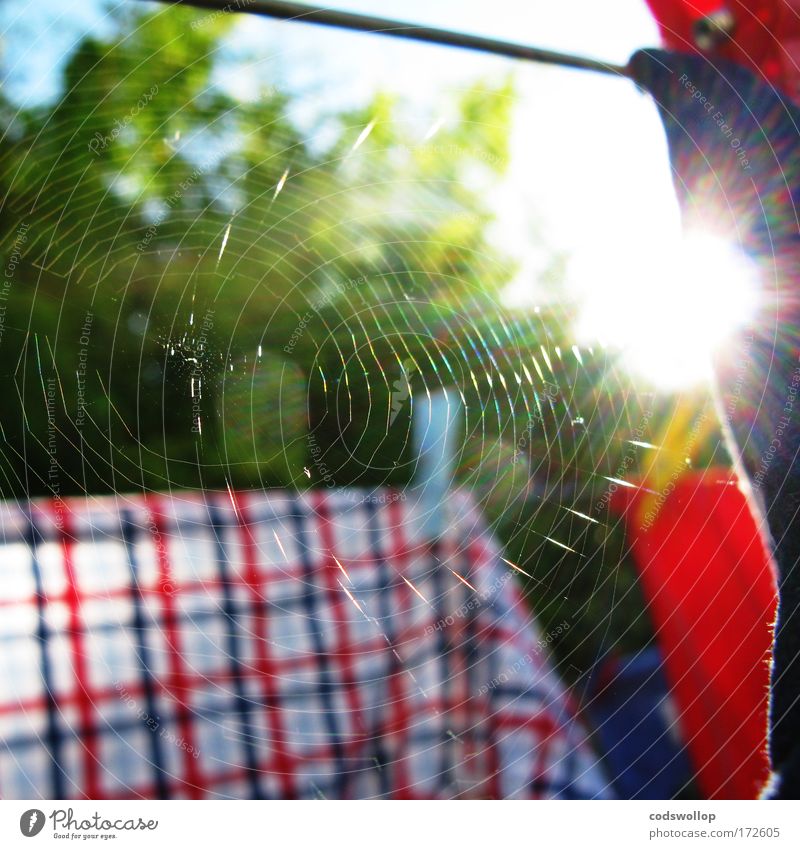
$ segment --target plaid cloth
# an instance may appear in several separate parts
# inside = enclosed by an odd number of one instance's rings
[[[609,792],[562,686],[544,660],[540,639],[512,577],[467,495],[455,494],[449,502],[449,531],[434,549],[418,540],[419,516],[400,492],[339,490],[301,495],[282,492],[190,493],[0,504],[0,796],[7,798],[308,798],[597,797]]]

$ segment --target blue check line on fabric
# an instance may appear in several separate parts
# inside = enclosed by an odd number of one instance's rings
[[[137,717],[114,723],[103,724],[101,736],[120,737],[142,728],[142,721]],[[33,734],[9,739],[3,743],[3,749],[16,754],[41,747],[41,738]],[[421,731],[414,736],[414,743],[423,747],[432,747],[442,739],[438,731]],[[156,728],[146,728],[151,736],[158,738],[162,729],[177,728],[177,715],[167,720],[159,722]],[[195,718],[215,721],[225,717],[227,712],[215,711],[205,712],[195,712]],[[79,727],[70,732],[70,736],[80,737],[84,729]],[[161,780],[176,778],[165,771],[160,771]],[[360,768],[348,770],[348,774],[367,771]],[[255,736],[253,742],[264,742],[263,736]],[[239,765],[220,761],[220,767]],[[369,769],[376,768],[373,762]]]
[[[265,798],[260,784],[257,758],[254,746],[253,724],[251,716],[254,703],[245,695],[241,658],[243,654],[240,647],[242,642],[241,621],[237,614],[231,589],[228,558],[221,532],[228,523],[224,522],[219,509],[210,505],[208,509],[211,526],[214,532],[217,550],[217,562],[223,596],[223,608],[224,616],[228,623],[227,644],[235,693],[236,711],[240,717],[243,731],[243,742],[247,767],[251,798],[256,799]]]
[[[208,526],[195,518],[189,516],[183,517],[166,515],[164,519],[164,531],[173,532],[178,537],[190,539],[208,539]],[[70,530],[70,539],[76,542],[118,541],[119,537],[115,531],[115,526],[101,527],[91,524],[82,524]],[[17,533],[12,533],[6,530],[3,535],[4,544],[21,542],[32,548],[29,525],[32,520],[31,502],[22,512],[25,518],[25,526]],[[253,507],[248,518],[248,525],[260,525],[294,518],[295,514],[290,512],[284,513],[271,512],[258,514],[258,507]],[[136,523],[133,518],[133,509],[121,507],[120,512],[126,514],[131,540],[141,537],[148,540],[152,539],[152,530],[150,525]],[[61,539],[59,530],[48,523],[44,528],[36,527],[36,545],[57,542]],[[190,533],[193,530],[199,533],[197,537]],[[217,507],[221,514],[225,511]],[[231,523],[236,520],[232,516]]]
[[[366,528],[369,540],[369,548],[378,566],[378,582],[373,591],[377,592],[377,600],[383,633],[390,646],[394,647],[395,635],[391,626],[393,610],[390,594],[391,586],[390,574],[385,559],[381,554],[380,535],[376,522],[377,516],[376,506],[370,502],[366,502],[363,506],[367,516]],[[388,773],[389,762],[382,744],[379,740],[376,746],[376,757],[381,767],[379,771],[379,782],[382,797],[391,797],[394,782],[390,781]],[[400,664],[394,652],[390,650],[387,681],[399,671]]]
[[[202,708],[193,708],[192,717],[197,720],[207,719],[212,720],[224,719],[230,715],[235,704],[235,696],[232,700],[229,695],[223,694],[216,697],[213,704],[209,704]],[[312,686],[307,691],[284,695],[283,699],[287,707],[307,708],[309,698],[319,695],[320,690]],[[112,723],[104,723],[100,732],[127,730],[141,727],[149,731],[153,730],[144,719],[137,718],[128,722]],[[31,736],[23,736],[2,741],[2,746],[7,749],[41,745],[42,739],[37,733]],[[156,719],[159,727],[177,723],[177,715],[166,718],[167,712],[166,707],[159,712],[157,705],[147,708],[148,715]],[[83,728],[74,727],[68,731],[57,730],[57,735],[62,742],[66,737],[82,736]],[[441,739],[441,735],[437,732],[420,731],[414,740]],[[268,698],[256,697],[251,700],[254,707],[271,708]],[[254,741],[264,742],[264,735],[253,731],[248,737]],[[236,731],[232,736],[244,738],[246,733]]]
[[[136,611],[134,607],[133,624],[128,624],[123,621],[108,621],[81,627],[77,629],[67,626],[52,629],[50,636],[57,634],[61,636],[69,636],[75,633],[98,635],[108,635],[116,632],[122,634],[146,634],[151,632],[152,628],[136,622]],[[0,643],[12,643],[16,641],[25,641],[31,639],[31,634],[23,632],[0,634]],[[192,615],[192,622],[204,622],[211,621],[220,616],[219,611],[207,610]],[[242,609],[245,605],[237,605],[237,609]]]
[[[143,728],[155,739],[159,738],[158,730],[173,725],[177,725],[177,719],[173,718],[162,722],[159,714],[159,721],[155,729],[149,727],[138,717],[119,721],[115,723],[107,722],[103,723],[100,734],[101,739],[104,735],[116,736]],[[20,752],[41,746],[41,740],[37,734],[14,737],[5,742],[3,747],[12,752]],[[85,729],[78,725],[67,730],[59,732],[62,740],[67,738],[79,740],[83,737]],[[157,779],[164,781],[168,776],[160,766],[157,771]]]
[[[61,761],[62,742],[57,720],[58,708],[54,696],[52,672],[48,652],[48,630],[45,620],[45,598],[41,570],[37,552],[37,540],[38,532],[29,503],[27,510],[27,542],[32,554],[31,564],[35,585],[37,613],[37,636],[40,646],[41,672],[45,693],[47,724],[46,747],[51,759],[52,798],[57,799],[65,798],[65,787]]]
[[[148,630],[145,623],[140,586],[138,582],[132,531],[133,527],[128,511],[122,510],[120,514],[120,527],[126,555],[130,577],[131,596],[133,607],[133,632],[136,636],[135,649],[140,671],[141,682],[148,716],[156,717],[156,705],[154,679],[152,675],[148,649],[144,636]],[[159,735],[153,734],[151,738],[151,759],[153,764],[157,798],[168,799],[169,791],[164,772],[164,763]],[[141,724],[147,726],[142,719]]]
[[[157,705],[153,707],[153,713],[149,715],[156,721],[155,727],[148,725],[146,720],[139,717],[104,723],[100,733],[115,733],[143,728],[155,737],[159,736],[156,732],[163,728],[178,727],[178,710],[169,707],[172,703],[166,697],[163,703],[164,707],[159,711]],[[224,725],[224,720],[231,715],[235,700],[229,692],[214,692],[203,707],[193,707],[192,714],[192,722],[208,721],[216,725]],[[24,735],[4,741],[5,748],[15,748],[20,749],[28,747],[41,746],[41,737],[35,733],[29,736]],[[85,730],[79,723],[66,730],[59,729],[59,736],[62,741],[67,738],[79,738],[84,736]],[[265,743],[265,736],[254,733],[252,739]],[[254,703],[260,707],[267,707],[266,700],[260,699]],[[232,732],[229,736],[236,739],[241,736],[239,732]],[[300,706],[307,705],[308,701],[305,696]],[[163,772],[168,778],[170,773]]]
[[[320,697],[323,707],[323,718],[328,732],[334,759],[336,798],[345,798],[348,779],[345,769],[345,754],[342,738],[336,718],[336,711],[332,697],[335,687],[330,661],[324,645],[317,614],[317,605],[320,594],[314,591],[314,569],[310,556],[310,549],[307,543],[306,516],[298,511],[291,516],[294,525],[302,570],[301,581],[306,589],[303,596],[307,618],[311,628],[311,634],[314,650],[319,667]]]
[[[479,613],[476,609],[468,608],[465,629],[466,634],[465,647],[465,660],[467,681],[470,697],[470,704],[475,705],[474,696],[478,691],[481,685],[479,681],[480,657],[478,649],[477,620]],[[492,745],[492,725],[488,718],[483,716],[476,717],[474,721],[470,713],[469,718],[471,726],[468,730],[469,734],[480,743],[479,749],[482,754]]]
[[[152,632],[152,628],[141,621],[136,621],[136,610],[134,606],[133,623],[129,624],[118,619],[99,623],[80,628],[80,634],[107,634],[115,632],[136,633],[140,634]],[[197,623],[212,621],[220,617],[220,609],[207,609],[192,614],[192,622]],[[285,613],[294,608],[305,609],[306,602],[303,596],[298,596],[290,599],[283,599],[280,605],[280,610]],[[231,599],[230,612],[236,617],[248,614],[252,611],[252,604],[248,602],[241,602]],[[31,639],[31,634],[24,632],[7,632],[0,635],[0,643]],[[68,626],[64,626],[57,629],[53,629],[54,633],[68,636],[76,630]],[[279,648],[289,648],[279,644]],[[158,593],[150,591],[156,597]],[[141,606],[141,598],[137,603]],[[275,646],[274,641],[270,643]]]
[[[433,577],[436,615],[437,621],[441,621],[443,617],[442,603],[445,594],[443,569],[441,561],[441,543],[438,539],[430,544],[430,555],[436,565]],[[448,645],[444,629],[440,629],[437,633],[436,644],[441,670],[440,679],[443,693],[451,685],[448,658]],[[454,741],[445,734],[441,742],[440,751],[440,774],[443,778],[445,786],[451,786],[453,782],[453,760],[451,750]]]
[[[396,635],[392,627],[393,619],[393,608],[391,596],[391,573],[387,560],[382,551],[381,536],[377,521],[378,513],[375,504],[367,503],[363,505],[367,515],[367,530],[370,541],[370,548],[378,564],[381,609],[381,618],[384,623],[386,637],[393,648],[396,642]],[[454,741],[443,731],[432,736],[440,753],[440,773],[449,785],[452,781],[452,764],[451,749]],[[436,605],[435,610],[437,621],[442,620],[441,600],[442,596],[441,571],[434,544],[431,550],[435,561],[432,577],[435,589]],[[448,686],[448,666],[445,648],[446,644],[443,631],[437,633],[436,644],[436,654],[441,662],[444,676],[441,680],[443,688]],[[405,670],[393,651],[390,656],[390,676]]]

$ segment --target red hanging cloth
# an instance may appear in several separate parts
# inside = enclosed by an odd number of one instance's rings
[[[771,561],[745,498],[726,469],[689,473],[677,480],[646,531],[641,524],[643,499],[649,498],[645,489],[618,489],[611,509],[623,513],[632,549],[665,661],[666,670],[679,715],[680,730],[689,750],[702,792],[709,798],[744,799],[757,797],[769,775],[767,752],[767,697],[769,685],[769,664],[776,599],[776,591]]]

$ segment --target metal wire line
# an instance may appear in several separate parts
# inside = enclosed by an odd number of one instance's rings
[[[373,16],[315,7],[300,3],[265,0],[175,0],[175,4],[185,5],[223,12],[244,13],[303,23],[309,23],[374,34],[462,48],[523,60],[618,76],[629,76],[626,67],[591,58],[569,54],[502,40]]]

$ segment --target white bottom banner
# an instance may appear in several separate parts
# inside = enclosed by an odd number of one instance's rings
[[[420,802],[356,801],[352,802],[178,801],[108,801],[48,802],[0,801],[0,847],[17,847],[90,842],[116,846],[169,847],[223,845],[228,849],[241,846],[315,847],[338,846],[390,849],[416,849],[464,844],[468,846],[609,846],[620,847],[712,845],[718,847],[757,845],[767,847],[800,846],[799,805],[793,802],[545,802],[482,802],[478,801]]]

